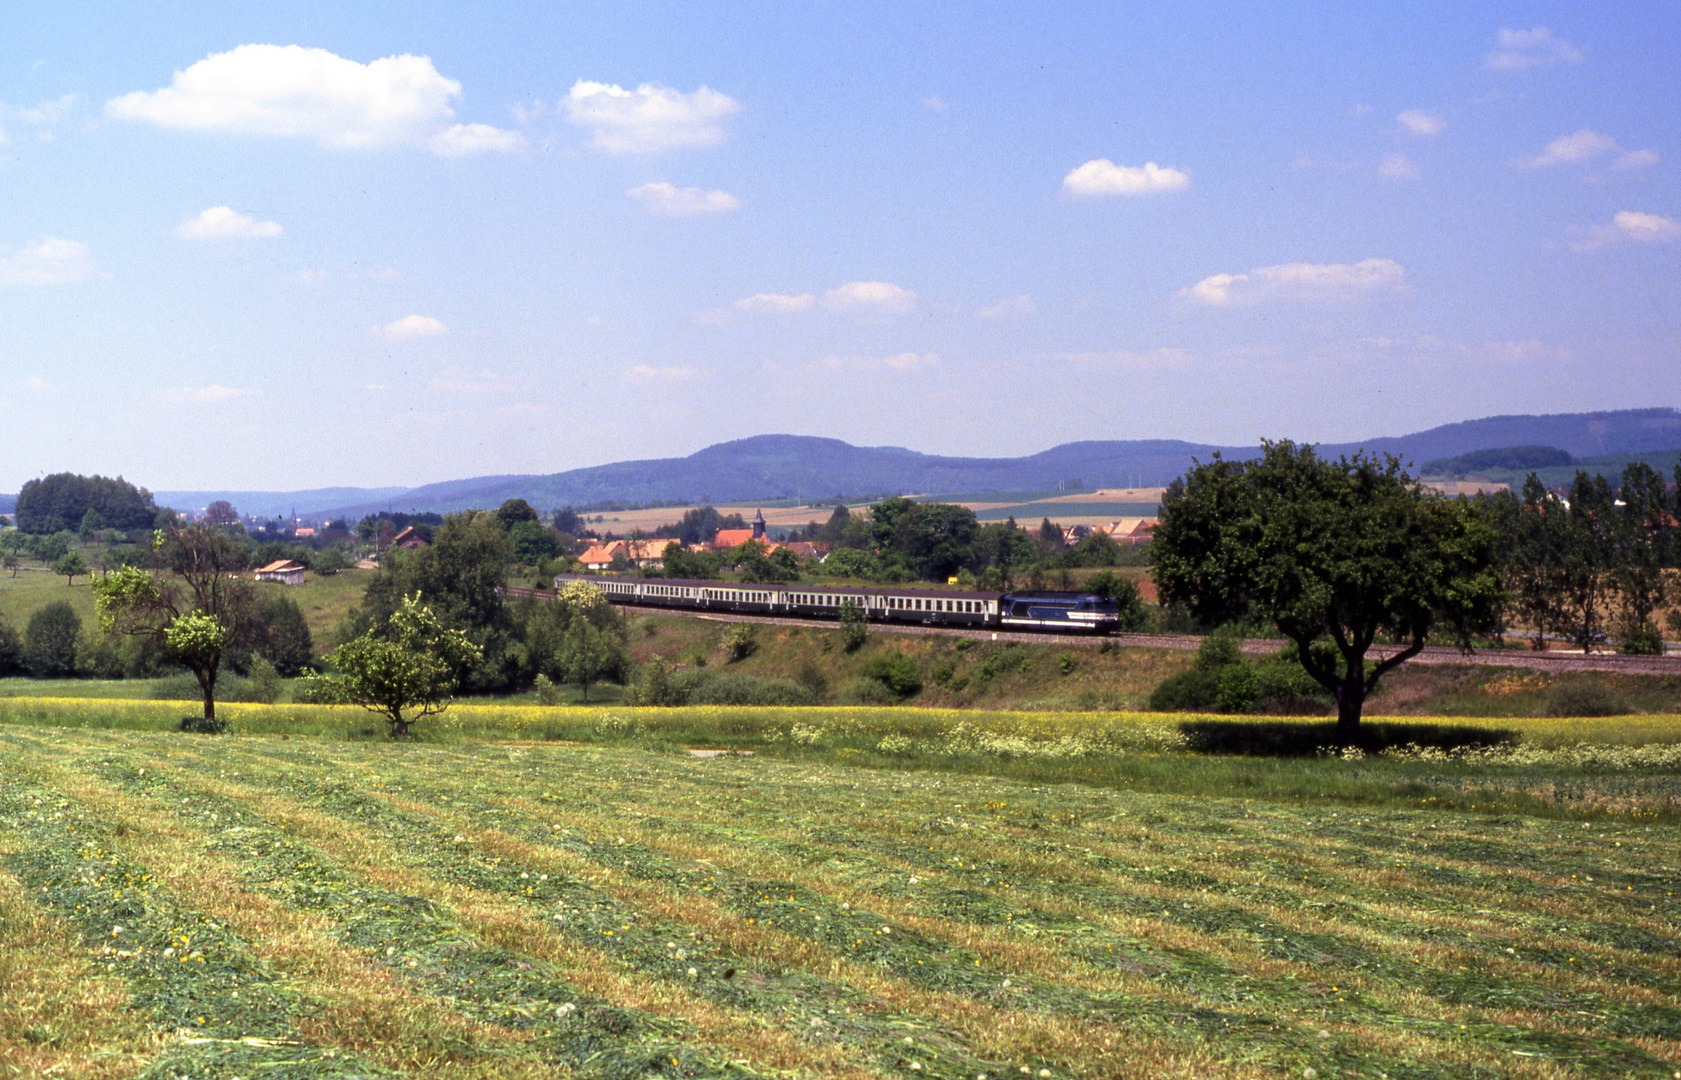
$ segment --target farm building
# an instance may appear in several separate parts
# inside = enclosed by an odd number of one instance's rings
[[[411,526],[406,527],[392,538],[389,546],[410,550],[427,546],[428,540]]]
[[[289,560],[277,560],[258,569],[254,574],[254,579],[258,581],[271,581],[286,585],[304,585],[305,569],[300,563]]]

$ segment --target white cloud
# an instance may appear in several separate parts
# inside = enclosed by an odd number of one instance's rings
[[[435,154],[445,157],[455,157],[484,152],[510,153],[526,149],[527,139],[522,133],[480,123],[464,124],[456,124],[435,134],[428,139],[426,145]]]
[[[942,99],[936,96],[930,96],[921,100],[921,104],[932,111],[943,112],[949,110],[949,103]]]
[[[399,144],[424,145],[441,154],[517,149],[523,138],[483,125],[455,125],[451,103],[460,96],[461,84],[438,73],[428,57],[403,54],[362,64],[320,49],[252,43],[211,55],[174,74],[171,85],[150,93],[138,91],[109,100],[104,108],[111,117],[144,121],[172,128],[313,139],[322,147],[365,148]]]
[[[1627,151],[1612,137],[1584,128],[1574,133],[1552,140],[1541,153],[1519,159],[1517,163],[1523,169],[1537,169],[1572,164],[1583,164],[1595,161],[1607,154],[1617,153],[1611,164],[1611,168],[1622,171],[1655,165],[1660,157],[1650,149]]]
[[[679,366],[657,367],[645,365],[635,365],[627,370],[626,375],[631,381],[646,383],[683,383],[703,380],[710,377],[710,371],[685,365]]]
[[[830,355],[814,362],[807,367],[823,370],[887,371],[910,373],[939,366],[941,358],[935,353],[919,353],[908,351],[897,354],[879,357]]]
[[[1492,70],[1509,72],[1562,63],[1574,64],[1582,61],[1583,56],[1577,48],[1545,27],[1535,27],[1529,30],[1515,30],[1503,28],[1496,34],[1496,48],[1485,55],[1485,67]]]
[[[1576,251],[1589,251],[1625,242],[1648,243],[1670,243],[1681,239],[1681,222],[1663,215],[1632,211],[1623,211],[1615,214],[1610,223],[1576,231],[1569,247]]]
[[[746,312],[789,313],[805,311],[812,307],[815,299],[811,292],[794,295],[769,293],[759,293],[734,301],[733,308]]]
[[[1348,301],[1365,297],[1405,292],[1405,269],[1391,259],[1373,258],[1354,263],[1340,264],[1315,264],[1297,263],[1258,268],[1242,274],[1216,274],[1180,291],[1179,297],[1214,306],[1231,306],[1270,302]]]
[[[1540,154],[1520,159],[1520,165],[1526,168],[1542,168],[1566,164],[1586,162],[1618,149],[1618,142],[1614,139],[1585,128],[1572,134],[1560,137],[1550,142]]]
[[[1618,170],[1626,170],[1653,166],[1658,163],[1659,157],[1657,153],[1649,149],[1623,152],[1610,164],[1612,168]]]
[[[441,336],[449,331],[447,325],[434,318],[417,314],[412,314],[382,326],[380,333],[393,340],[409,340]]]
[[[708,190],[697,187],[678,187],[668,182],[652,182],[630,189],[626,194],[644,206],[650,214],[669,217],[696,217],[728,212],[739,208],[740,202],[736,197],[722,190]]]
[[[176,388],[160,391],[161,396],[172,401],[197,404],[211,404],[223,402],[246,396],[251,392],[246,389],[213,384],[200,388]]]
[[[1391,152],[1384,156],[1377,169],[1378,173],[1386,179],[1397,180],[1416,179],[1420,174],[1420,170],[1408,155],[1398,152]]]
[[[689,94],[655,84],[643,84],[630,91],[615,85],[579,80],[559,104],[573,123],[593,130],[592,145],[611,154],[654,153],[676,148],[714,145],[723,141],[726,134],[718,121],[741,110],[738,101],[703,85]]]
[[[24,386],[30,390],[39,393],[49,392],[55,388],[52,384],[42,377],[37,376],[33,376],[24,380]]]
[[[1191,181],[1187,173],[1171,167],[1163,167],[1152,161],[1138,167],[1120,166],[1107,159],[1094,159],[1072,170],[1063,180],[1063,189],[1070,194],[1081,196],[1131,196],[1183,190]]]
[[[75,283],[93,278],[97,273],[86,244],[48,236],[44,236],[35,242],[12,251],[0,248],[0,286],[45,286]]]
[[[58,123],[73,108],[80,102],[81,98],[79,94],[69,94],[52,101],[44,101],[33,107],[13,107],[0,102],[0,117],[11,117],[29,125],[46,126]]]
[[[1446,121],[1443,117],[1427,113],[1420,109],[1408,109],[1398,114],[1396,118],[1401,127],[1411,134],[1421,136],[1434,136],[1444,129]]]
[[[859,281],[846,284],[825,292],[823,298],[824,307],[835,312],[864,312],[905,313],[914,309],[918,298],[915,292],[890,283],[874,281]]]
[[[251,238],[271,238],[280,236],[284,230],[278,223],[271,221],[258,222],[250,216],[238,213],[227,206],[210,207],[177,227],[176,234],[180,238],[192,240],[213,240]]]
[[[1024,317],[1036,313],[1037,306],[1029,295],[1021,295],[1016,297],[1004,298],[991,305],[979,309],[976,313],[979,318],[994,320]]]

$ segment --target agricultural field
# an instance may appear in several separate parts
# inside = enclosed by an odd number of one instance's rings
[[[678,709],[455,707],[414,742],[386,742],[354,711],[302,706],[228,706],[234,734],[214,738],[168,733],[169,704],[14,700],[0,715],[0,1071],[10,1075],[196,1077],[812,1076],[901,1077],[1671,1077],[1681,1069],[1681,840],[1681,718],[1522,722],[1460,750],[1278,759],[1196,754],[1196,721],[1151,715],[985,713],[895,709]]]

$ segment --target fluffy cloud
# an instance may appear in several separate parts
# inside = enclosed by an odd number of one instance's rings
[[[1645,243],[1670,243],[1681,239],[1681,222],[1663,215],[1632,211],[1623,211],[1615,214],[1609,224],[1601,225],[1576,232],[1569,246],[1576,251],[1588,251],[1626,242]]]
[[[1521,159],[1520,164],[1527,168],[1542,168],[1566,164],[1591,161],[1618,148],[1616,140],[1588,129],[1582,129],[1572,134],[1562,136],[1550,142],[1541,153]]]
[[[1423,136],[1434,136],[1445,128],[1445,119],[1437,115],[1430,114],[1418,109],[1408,109],[1398,114],[1396,119],[1403,129],[1414,135]]]
[[[809,292],[795,295],[768,293],[759,293],[735,301],[733,305],[735,309],[747,312],[764,313],[791,313],[805,311],[812,307],[815,299]]]
[[[632,381],[642,383],[665,383],[672,384],[699,381],[710,377],[712,372],[686,365],[663,367],[657,367],[645,365],[635,365],[627,370],[626,375]]]
[[[516,152],[525,148],[528,142],[523,134],[480,123],[456,124],[430,137],[426,142],[427,148],[439,156],[454,157],[486,152]]]
[[[271,238],[280,236],[284,230],[278,223],[271,221],[258,222],[250,216],[238,213],[227,206],[217,206],[205,210],[195,217],[189,219],[176,228],[176,236],[191,240],[213,240],[251,238]]]
[[[1405,292],[1405,269],[1390,259],[1372,258],[1355,263],[1335,264],[1315,264],[1297,263],[1258,268],[1242,274],[1215,274],[1179,292],[1181,298],[1213,306],[1231,306],[1271,302],[1349,301],[1366,297]]]
[[[1188,173],[1170,167],[1163,167],[1152,161],[1138,167],[1120,166],[1107,159],[1094,159],[1072,170],[1063,180],[1063,191],[1076,196],[1134,196],[1182,190],[1190,185]]]
[[[902,353],[881,357],[851,356],[830,355],[807,366],[820,370],[889,371],[910,373],[939,366],[941,358],[935,353],[918,353],[907,351]]]
[[[1021,295],[1000,300],[996,303],[979,309],[975,314],[980,318],[994,320],[1024,317],[1036,313],[1037,307],[1029,295]]]
[[[857,281],[824,292],[823,307],[835,312],[861,312],[904,313],[913,310],[918,302],[915,292],[890,283],[873,281]]]
[[[1420,170],[1407,154],[1398,152],[1391,152],[1383,157],[1376,171],[1386,179],[1397,180],[1416,179],[1420,174]]]
[[[88,280],[97,274],[86,244],[43,235],[38,241],[12,251],[0,248],[0,286],[45,286],[67,284]]]
[[[1618,154],[1611,163],[1612,168],[1624,170],[1649,166],[1658,163],[1658,155],[1650,149],[1625,151],[1614,138],[1584,128],[1576,132],[1553,140],[1538,154],[1519,159],[1519,166],[1530,170],[1572,164],[1583,164],[1593,162],[1610,153]]]
[[[401,54],[362,64],[321,49],[253,44],[209,56],[174,75],[171,85],[151,93],[138,91],[107,101],[106,112],[112,117],[153,123],[172,128],[314,139],[320,145],[333,148],[364,148],[400,144],[422,145],[444,155],[519,148],[522,137],[483,125],[456,125],[451,103],[460,96],[461,84],[438,73],[428,57]]]
[[[1491,70],[1508,72],[1563,63],[1574,64],[1582,61],[1583,56],[1577,48],[1545,27],[1535,27],[1528,30],[1501,29],[1496,36],[1496,48],[1485,55],[1485,67]]]
[[[741,109],[739,102],[704,85],[689,94],[654,84],[644,84],[631,91],[615,85],[579,80],[560,103],[572,123],[592,129],[592,146],[612,154],[651,153],[678,148],[716,145],[726,137],[719,121]]]
[[[196,404],[210,404],[224,402],[246,396],[251,392],[245,389],[216,384],[199,388],[174,388],[161,391],[161,396],[172,401]]]
[[[739,208],[740,202],[736,197],[722,190],[708,190],[697,187],[678,187],[668,182],[652,182],[630,189],[626,194],[644,206],[650,214],[669,217],[693,217],[729,212]]]
[[[387,324],[380,328],[380,332],[386,337],[395,340],[409,340],[440,336],[448,332],[447,325],[434,318],[417,314],[412,314]]]

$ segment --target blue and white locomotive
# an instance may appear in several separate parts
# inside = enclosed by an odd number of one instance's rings
[[[1117,627],[1120,606],[1115,599],[1081,592],[1047,591],[1004,593],[963,590],[912,590],[886,586],[864,587],[830,587],[756,584],[690,580],[562,574],[553,579],[557,590],[572,582],[588,582],[601,590],[608,600],[616,604],[762,615],[836,619],[848,602],[859,607],[870,621],[938,626],[1022,629],[1057,632],[1110,633]]]

